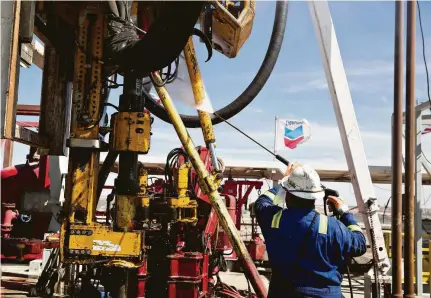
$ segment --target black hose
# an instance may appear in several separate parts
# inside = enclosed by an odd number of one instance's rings
[[[126,9],[124,1],[115,1],[117,5],[119,13],[119,17],[122,19],[125,19],[126,13]]]
[[[351,298],[354,298],[352,283],[351,279],[351,275],[349,266],[348,261],[349,263],[350,259],[348,259],[346,265],[346,269],[348,277],[348,281],[350,290],[350,294]]]
[[[288,5],[287,1],[277,1],[273,29],[269,45],[263,62],[255,77],[248,87],[244,91],[240,96],[228,105],[221,109],[215,112],[223,118],[225,119],[229,119],[237,114],[250,104],[263,88],[271,74],[275,65],[281,49],[283,41],[287,19]],[[150,112],[165,122],[171,123],[169,117],[164,108],[160,105],[151,97],[147,95],[146,97],[145,106]],[[182,120],[187,128],[195,128],[200,127],[200,121],[198,116],[184,115],[180,114]],[[213,125],[219,124],[223,121],[218,117],[211,115]]]
[[[108,2],[109,8],[111,12],[112,13],[116,16],[118,17],[119,15],[119,13],[117,5],[115,0],[108,0]]]

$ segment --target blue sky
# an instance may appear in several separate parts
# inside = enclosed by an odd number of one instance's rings
[[[312,124],[312,138],[298,149],[281,152],[286,158],[308,163],[317,168],[347,168],[329,92],[327,88],[320,54],[310,16],[307,2],[289,2],[288,22],[283,47],[274,71],[267,84],[252,104],[231,121],[272,149],[274,141],[274,117],[290,119],[306,119]],[[330,2],[330,7],[341,52],[369,164],[390,166],[390,119],[392,111],[393,89],[394,7],[394,2],[347,2]],[[236,59],[229,59],[216,52],[210,62],[204,63],[206,52],[204,44],[195,43],[201,63],[201,67],[207,90],[215,108],[219,108],[230,102],[244,90],[260,66],[267,48],[272,28],[276,2],[257,2],[257,9],[252,34]],[[221,157],[230,160],[247,160],[272,161],[272,157],[224,124],[216,125],[218,152]],[[173,130],[170,126],[156,119],[153,126],[152,148],[149,155],[163,158],[172,149],[179,145]],[[41,71],[35,67],[22,69],[19,96],[20,103],[38,104],[40,99]],[[426,87],[419,27],[418,23],[417,30],[417,101],[426,101]],[[420,2],[428,60],[431,65],[431,2]],[[382,203],[390,196],[389,185],[376,187],[376,193]],[[25,161],[26,147],[17,144],[13,163]],[[347,184],[336,186],[349,201],[354,204],[352,187]],[[424,137],[424,152],[431,158],[431,135]],[[202,144],[201,132],[195,129],[190,132],[197,144]],[[109,101],[118,103],[119,90],[114,90]],[[179,110],[186,113],[196,113],[193,109],[178,105]],[[431,193],[427,189],[424,195],[425,200]]]

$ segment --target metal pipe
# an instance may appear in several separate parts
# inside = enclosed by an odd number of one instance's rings
[[[220,171],[220,169],[217,157],[215,150],[214,143],[209,143],[208,146],[209,151],[210,151],[212,162],[213,167],[216,172]]]
[[[404,259],[404,297],[415,297],[414,278],[414,235],[415,191],[415,145],[416,141],[415,130],[415,57],[416,19],[416,1],[407,1],[407,42],[406,65],[406,153],[406,180],[405,184],[406,204],[405,220]]]
[[[135,152],[119,152],[119,164],[118,181],[122,181],[126,185],[121,185],[117,189],[118,192],[122,194],[137,194],[139,189],[137,177],[138,169],[138,154]],[[144,110],[144,103],[141,90],[142,86],[142,81],[137,79],[133,74],[125,74],[124,79],[123,93],[120,97],[119,104],[119,112],[138,112]]]
[[[138,153],[133,151],[121,151],[119,154],[119,159],[118,176],[115,181],[116,207],[116,229],[124,231],[129,231],[133,229],[132,221],[136,211],[136,199],[139,191],[138,174]],[[120,97],[119,104],[119,112],[138,112],[144,110],[144,103],[142,95],[142,79],[137,79],[135,75],[131,73],[127,73],[124,77],[123,93]]]
[[[40,105],[21,104],[18,104],[17,107],[16,115],[33,116],[39,116],[40,114]]]
[[[197,59],[192,37],[190,37],[185,47],[184,52],[186,64],[188,70],[194,96],[196,106],[198,107],[203,104],[207,96]],[[198,110],[198,113],[205,143],[210,152],[212,160],[212,164],[215,171],[219,171],[217,156],[215,150],[215,136],[214,132],[211,118],[209,113],[204,111]]]
[[[183,146],[186,151],[195,170],[199,176],[201,188],[204,193],[208,195],[210,201],[224,230],[227,234],[238,256],[246,276],[251,283],[258,297],[267,297],[267,291],[261,278],[236,228],[221,197],[213,180],[202,161],[188,132],[165,87],[156,87],[157,92],[164,107],[174,127]],[[160,84],[162,81],[158,73],[153,74],[155,81]]]
[[[403,101],[403,64],[404,10],[404,1],[395,1],[395,38],[394,61],[394,108],[392,134],[392,224],[392,297],[402,297],[402,125],[403,119],[402,115]]]
[[[422,223],[422,206],[423,202],[422,197],[422,162],[421,164],[422,158],[422,124],[421,111],[419,111],[415,108],[415,113],[416,117],[415,122],[415,249],[415,276],[422,276],[423,270],[423,245],[422,230],[423,232]],[[415,283],[415,290],[418,297],[423,297],[423,283],[422,278],[416,278]]]

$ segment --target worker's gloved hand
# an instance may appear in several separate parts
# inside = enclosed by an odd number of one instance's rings
[[[342,198],[333,196],[328,196],[328,200],[327,202],[329,211],[335,213],[333,214],[339,217],[340,217],[349,210],[347,205]]]

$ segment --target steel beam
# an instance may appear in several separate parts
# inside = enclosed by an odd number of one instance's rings
[[[12,165],[13,153],[13,142],[10,140],[5,140],[3,146],[4,146],[2,152],[3,150],[3,168],[6,168],[11,166]]]
[[[17,101],[19,70],[19,55],[18,51],[19,47],[19,31],[20,13],[21,1],[1,1],[1,34],[2,38],[1,47],[1,107],[0,105],[1,114],[0,129],[2,138],[10,138],[13,136],[15,125],[15,113]]]
[[[422,165],[429,176],[431,176],[431,166],[422,153]],[[422,183],[423,185],[423,181],[422,179]]]
[[[369,241],[377,248],[373,252],[374,256],[377,260],[380,274],[385,275],[389,269],[390,264],[384,242],[383,234],[380,222],[376,211],[379,210],[366,157],[359,129],[343,64],[329,8],[327,1],[309,1],[309,6],[322,57],[325,72],[334,108],[344,150],[349,170],[352,175],[352,182],[357,202],[363,217]]]
[[[26,67],[26,68],[32,65],[35,65],[41,69],[45,68],[44,67],[44,47],[38,40],[34,39],[31,43],[26,43],[21,45],[21,51],[20,60],[21,66]]]
[[[71,101],[70,90],[71,84],[66,79],[66,69],[64,57],[61,57],[55,49],[48,46],[45,50],[45,67],[43,71],[41,102],[39,126],[39,133],[49,138],[49,155],[54,155],[65,156],[66,152],[66,138],[69,127],[70,109]]]
[[[16,125],[18,126],[15,126],[15,131],[14,136],[10,139],[33,147],[35,147],[41,149],[46,149],[48,142],[47,138],[46,138],[38,133],[25,127],[20,126]]]
[[[40,114],[40,105],[34,105],[22,104],[18,104],[17,106],[16,115],[33,116],[39,116]]]
[[[19,36],[20,20],[21,0],[14,1],[1,1],[1,14],[2,22],[1,31],[2,35],[1,56],[2,61],[1,66],[1,113],[2,111],[0,124],[1,138],[4,138],[20,142],[34,147],[45,148],[48,143],[46,138],[33,131],[29,130],[25,128],[16,126],[16,111],[17,107],[20,64],[20,47]]]
[[[404,231],[405,235],[404,240],[404,297],[412,298],[415,297],[414,276],[415,272],[414,268],[415,226],[415,146],[416,142],[415,137],[416,130],[415,107],[415,58],[416,48],[415,44],[416,32],[416,0],[407,1],[407,31],[406,62],[406,140],[405,144],[406,156],[406,172],[405,195],[406,199],[405,206],[405,212]]]
[[[16,122],[17,126],[29,128],[38,128],[39,124],[39,122],[33,121],[18,121]]]
[[[26,0],[21,3],[20,22],[20,38],[21,42],[26,43],[31,43],[33,39],[34,25],[35,11],[36,1],[32,0]]]
[[[422,119],[421,115],[422,113],[416,110],[416,138],[415,157],[416,155],[415,163],[416,174],[415,181],[415,248],[415,276],[422,276],[423,269],[422,250],[423,241],[422,236],[423,229],[422,224],[422,166],[421,166],[423,158],[422,153],[421,138],[422,140]],[[415,289],[418,297],[423,297],[423,287],[421,278],[416,278]]]
[[[395,2],[395,35],[394,58],[394,113],[392,119],[392,186],[391,190],[392,202],[392,276],[392,294],[394,298],[402,298],[402,181],[402,129],[403,89],[403,58],[404,4],[403,0]]]
[[[425,110],[431,109],[431,102],[428,100],[419,104],[415,107],[416,111],[421,112]],[[404,118],[406,114],[406,113],[404,111],[403,116]]]

